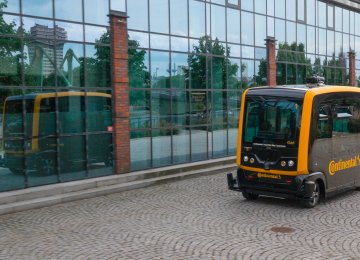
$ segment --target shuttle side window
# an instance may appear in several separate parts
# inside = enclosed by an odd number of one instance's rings
[[[326,105],[322,105],[318,110],[317,126],[316,139],[327,138],[331,138],[332,136],[332,124],[331,120],[330,111],[329,107]]]

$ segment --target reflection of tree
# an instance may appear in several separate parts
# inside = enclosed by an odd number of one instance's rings
[[[313,75],[324,76],[328,84],[344,84],[346,73],[346,64],[344,54],[342,50],[338,58],[333,55],[332,59],[325,60],[321,62],[320,58],[315,58],[313,65],[310,59],[306,57],[305,51],[305,47],[303,43],[298,44],[294,43],[290,44],[286,43],[279,43],[279,47],[276,58],[277,62],[277,85],[290,84],[300,84],[304,83],[306,78]],[[256,76],[258,86],[262,78],[266,78],[266,61],[261,60],[258,75]]]
[[[7,7],[7,1],[2,1],[0,4],[0,34],[7,36],[5,37],[0,37],[0,85],[9,86],[20,86],[22,81],[21,76],[22,66],[21,39],[16,37],[20,30],[16,28],[16,23],[14,22],[7,23],[4,19],[4,15],[2,12],[3,9]],[[2,109],[5,100],[7,96],[20,94],[22,90],[12,89],[2,89],[0,97],[0,108]]]

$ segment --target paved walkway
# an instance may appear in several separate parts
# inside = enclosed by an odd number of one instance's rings
[[[8,215],[0,216],[0,259],[169,259],[360,259],[360,192],[350,192],[330,200],[313,209],[305,209],[291,201],[269,198],[262,198],[254,202],[244,201],[239,193],[227,191],[225,173],[211,176],[202,177],[136,190],[34,210]],[[283,227],[292,228],[291,233],[278,233],[271,230],[275,227]]]

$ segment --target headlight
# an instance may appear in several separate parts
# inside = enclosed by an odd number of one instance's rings
[[[249,157],[248,156],[244,156],[243,158],[244,162],[248,162],[249,161]]]
[[[255,159],[254,158],[250,158],[250,162],[252,165],[255,161]]]
[[[293,160],[289,160],[288,162],[288,166],[291,167],[293,167],[295,163],[294,162]]]
[[[287,161],[281,161],[281,166],[284,167],[285,167],[287,163],[285,162]]]

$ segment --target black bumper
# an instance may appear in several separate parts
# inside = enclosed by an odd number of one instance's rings
[[[243,170],[239,168],[235,177],[235,179],[232,173],[228,173],[227,176],[228,188],[235,191],[252,193],[261,195],[277,197],[293,199],[306,200],[312,200],[313,192],[315,187],[315,183],[309,179],[308,180],[308,175],[288,176],[284,176],[280,179],[262,178],[258,178],[256,173]]]

